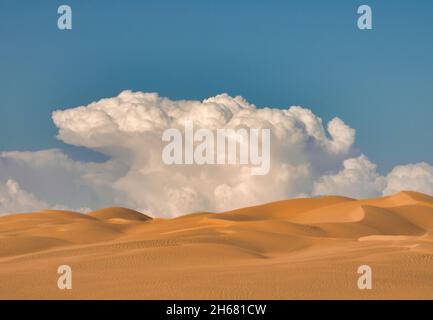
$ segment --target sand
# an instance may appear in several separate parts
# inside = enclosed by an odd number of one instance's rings
[[[428,299],[433,299],[433,197],[413,192],[402,192],[392,196],[363,200],[357,200],[341,197],[328,197],[289,200],[222,213],[197,213],[174,219],[154,219],[135,211],[123,208],[109,208],[93,212],[86,215],[72,212],[47,210],[29,214],[17,214],[0,217],[0,299],[7,299]],[[57,286],[57,267],[68,264],[72,269],[73,290],[60,290]],[[358,277],[357,270],[359,265],[369,265],[373,272],[373,290],[361,290],[357,288]]]

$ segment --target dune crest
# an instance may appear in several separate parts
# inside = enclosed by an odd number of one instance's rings
[[[104,220],[117,219],[132,221],[144,221],[151,220],[152,218],[144,214],[137,211],[125,208],[119,207],[114,207],[110,208],[106,208],[90,212],[88,215],[92,217]]]

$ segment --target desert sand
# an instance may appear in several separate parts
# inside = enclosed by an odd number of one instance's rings
[[[433,299],[433,197],[413,192],[402,192],[392,196],[363,200],[332,196],[326,197],[288,200],[222,213],[196,213],[173,219],[153,219],[141,213],[123,208],[109,208],[85,214],[71,212],[47,210],[35,213],[0,216],[0,299],[7,299],[428,299]],[[73,272],[73,289],[60,291],[57,286],[57,268],[61,265],[70,265]],[[357,267],[366,264],[373,270],[373,290],[359,290]]]

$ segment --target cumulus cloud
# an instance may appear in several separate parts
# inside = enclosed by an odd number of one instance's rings
[[[48,206],[48,204],[38,199],[32,194],[26,191],[21,189],[19,185],[16,181],[10,179],[3,183],[0,182],[0,214],[23,212],[28,212],[35,211]]]
[[[0,152],[0,181],[6,181],[12,179],[29,191],[38,198],[43,200],[50,205],[45,207],[56,208],[88,208],[104,206],[109,198],[111,203],[116,201],[116,196],[112,191],[110,184],[123,173],[122,165],[111,160],[103,163],[81,162],[72,160],[60,150],[54,149],[32,152]]]
[[[12,152],[0,153],[0,179],[14,179],[37,197],[50,204],[60,204],[69,207],[83,207],[96,208],[113,205],[122,205],[145,211],[156,216],[171,216],[198,211],[219,211],[287,198],[325,194],[340,194],[358,197],[380,195],[383,191],[410,185],[399,184],[394,175],[383,177],[378,174],[375,165],[354,150],[355,130],[336,117],[325,125],[311,110],[297,106],[285,108],[258,108],[241,97],[233,97],[223,94],[200,101],[184,100],[171,100],[152,93],[124,91],[115,97],[100,100],[87,105],[53,112],[52,118],[59,131],[58,138],[66,143],[94,150],[107,156],[109,160],[102,163],[93,163],[74,161],[58,150],[45,150],[37,152]],[[175,128],[184,131],[185,121],[192,121],[195,130],[203,129],[271,129],[271,165],[269,173],[263,176],[252,176],[249,165],[165,165],[162,160],[162,151],[164,144],[161,140],[163,130]],[[418,191],[430,192],[432,184],[428,177],[411,173],[413,178],[412,187],[418,183]]]
[[[397,166],[386,176],[387,183],[386,187],[383,192],[385,194],[392,194],[404,190],[414,191],[421,192],[433,195],[433,166],[423,162],[423,163],[404,165]]]
[[[331,194],[349,196],[347,197],[362,198],[372,197],[381,193],[386,184],[386,179],[378,174],[376,170],[377,166],[371,162],[369,160],[365,155],[358,156],[360,157],[348,159],[344,161],[342,170],[335,174],[324,175],[317,180],[314,185],[313,192],[314,195],[324,195]]]
[[[153,93],[147,93],[124,91],[117,97],[101,100],[86,106],[53,112],[53,121],[59,129],[59,138],[67,143],[94,149],[111,157],[114,162],[124,163],[129,170],[113,183],[113,189],[125,195],[125,203],[160,214],[169,213],[174,214],[202,210],[221,210],[309,193],[313,179],[317,171],[332,169],[333,164],[349,154],[354,141],[355,131],[338,118],[333,119],[328,125],[328,133],[323,126],[322,120],[307,109],[299,107],[293,107],[285,109],[269,108],[258,108],[241,97],[233,97],[223,94],[201,101],[173,101]],[[271,129],[271,169],[268,175],[259,177],[251,176],[249,168],[236,166],[167,166],[161,162],[162,147],[161,136],[165,129],[174,128],[184,131],[185,121],[192,121],[195,129],[205,128],[210,130],[248,128]],[[320,163],[311,159],[321,159]]]

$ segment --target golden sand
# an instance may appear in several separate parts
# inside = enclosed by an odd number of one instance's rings
[[[0,218],[0,299],[271,299],[433,299],[433,197],[413,192],[403,192],[392,196],[363,200],[357,200],[341,197],[328,197],[289,200],[222,213],[198,213],[174,219],[153,219],[135,211],[123,208],[112,208],[96,211],[86,215],[72,212],[47,210],[36,213],[11,215]],[[57,286],[57,268],[61,265],[70,265],[73,272],[73,290],[60,290]],[[373,290],[360,290],[357,286],[357,267],[366,264],[373,270]]]

